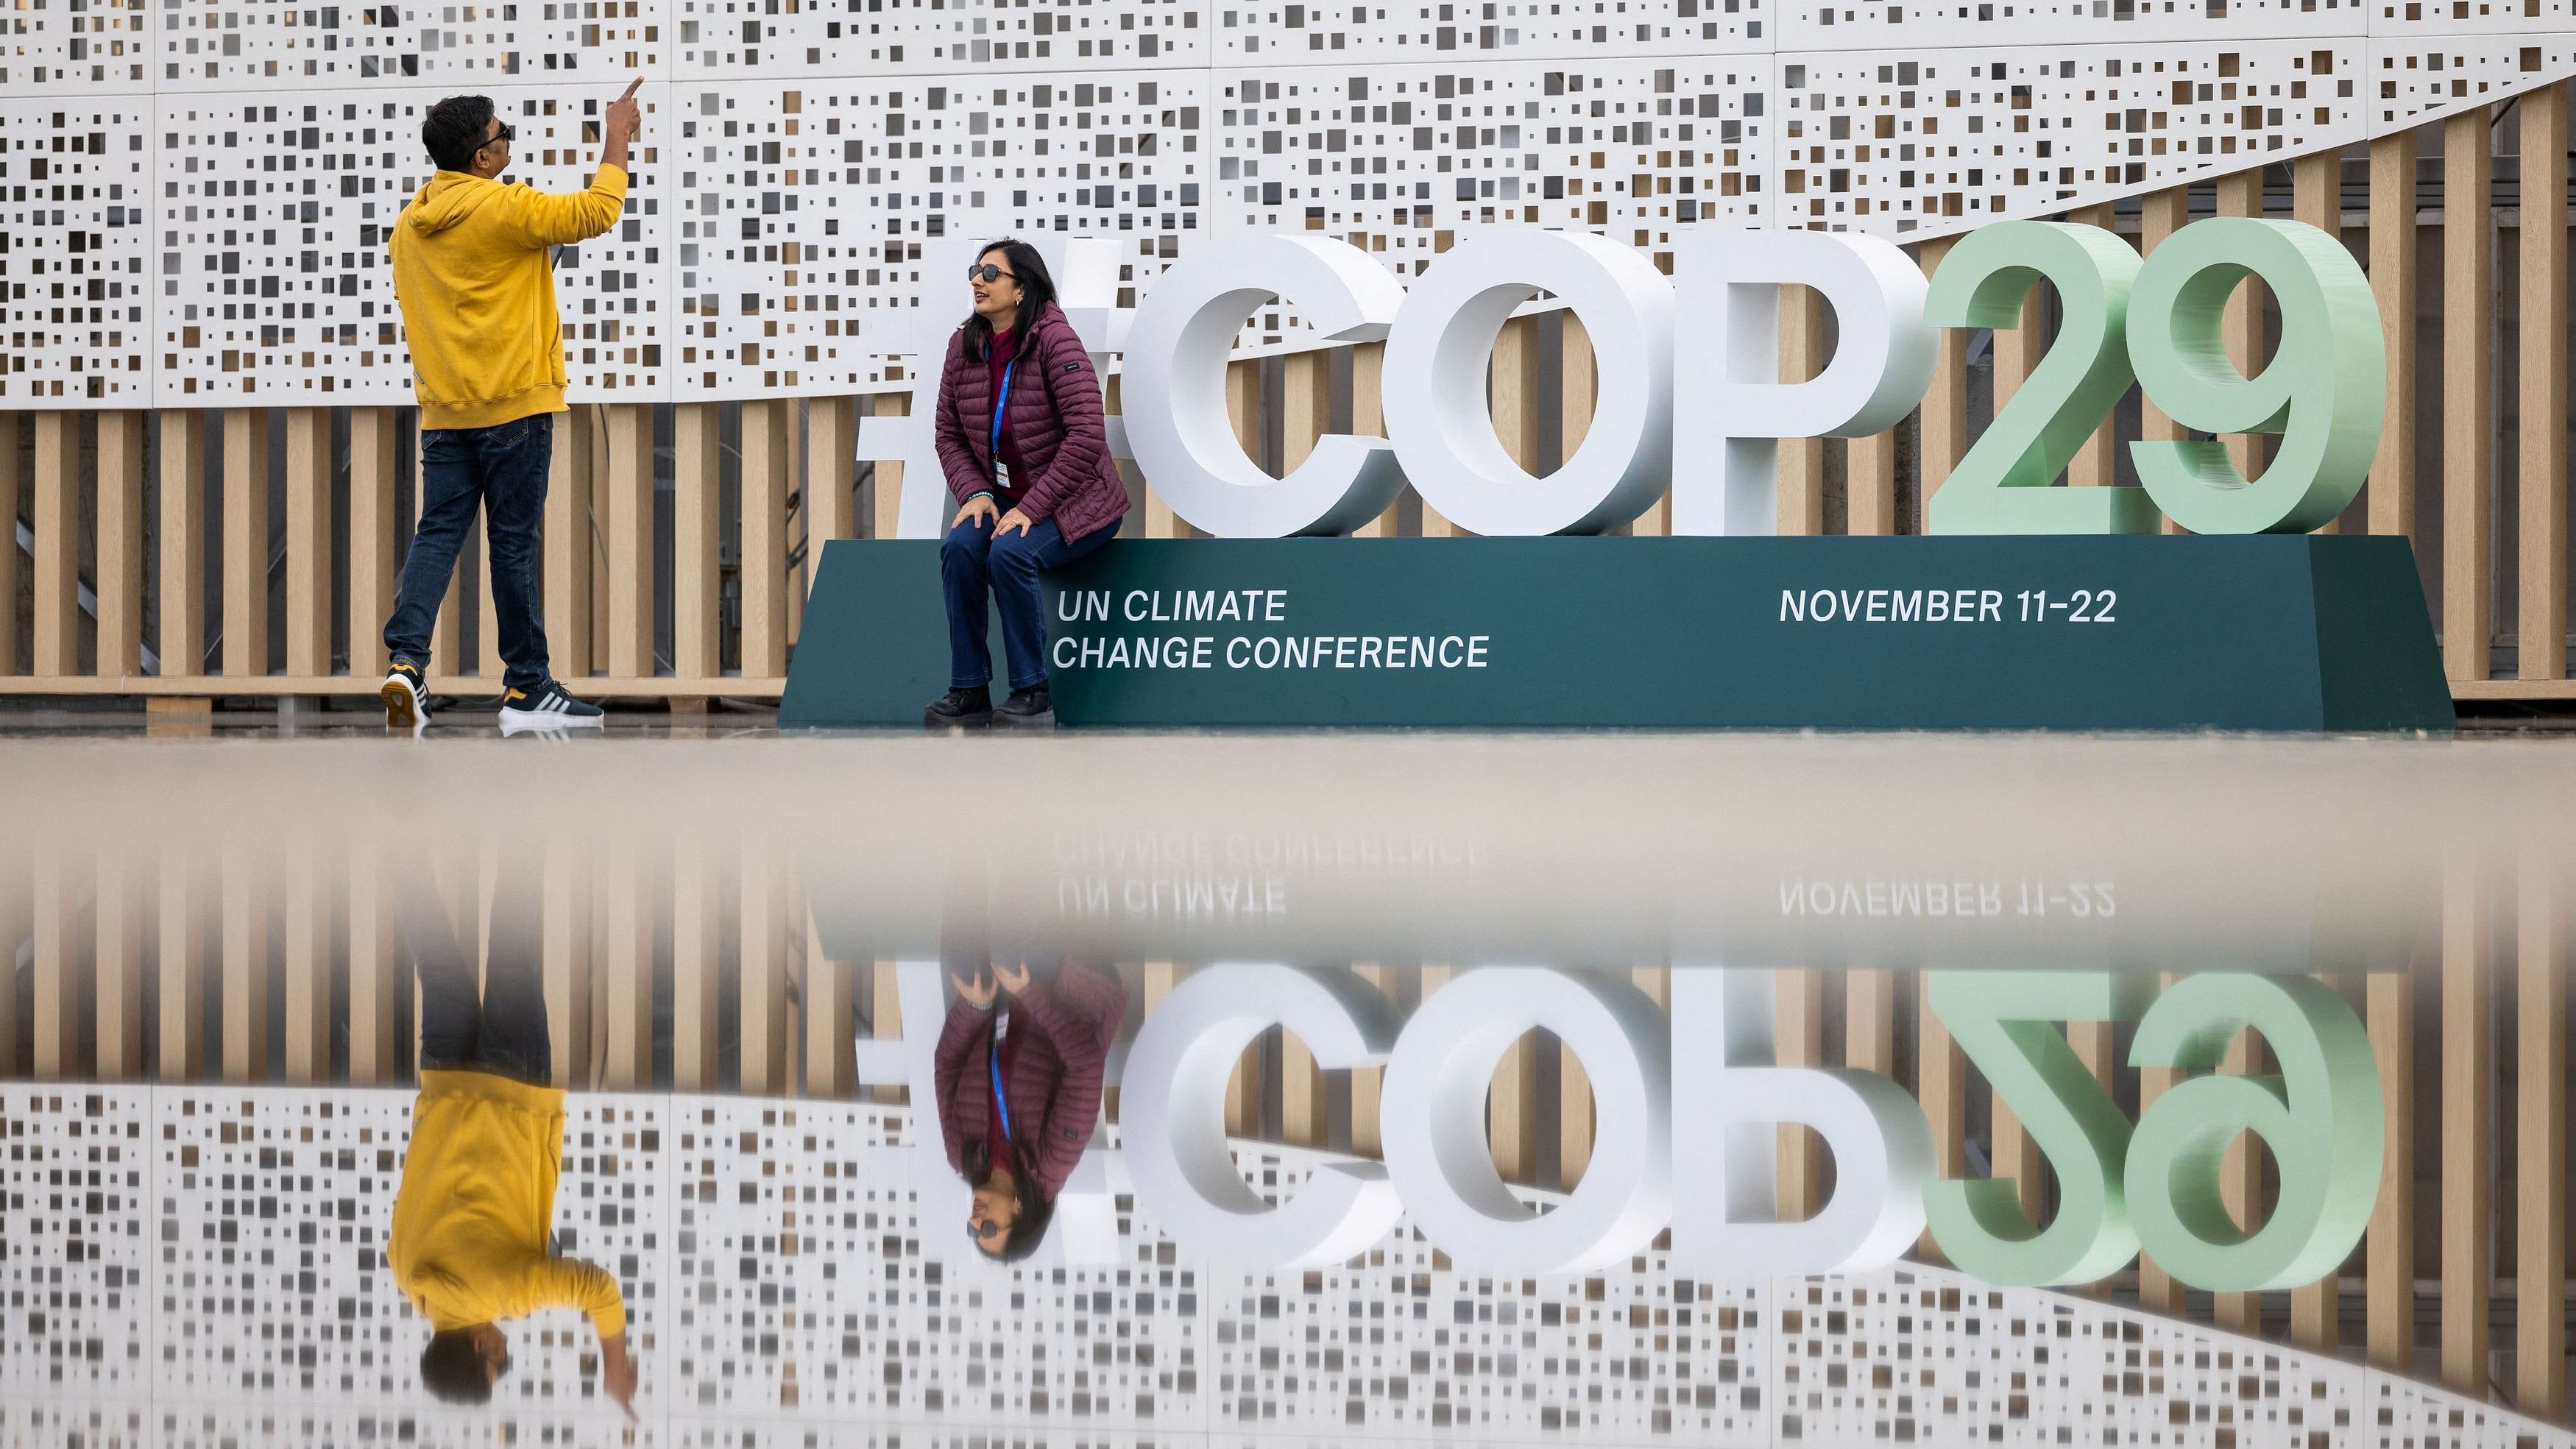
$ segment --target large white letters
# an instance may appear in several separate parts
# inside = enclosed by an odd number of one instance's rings
[[[1274,537],[1312,533],[1344,533],[1378,515],[1400,492],[1404,479],[1387,441],[1337,433],[1321,436],[1301,466],[1274,481],[1246,457],[1227,413],[1224,388],[1227,356],[1249,313],[1274,294],[1288,300],[1331,341],[1368,342],[1384,339],[1405,294],[1383,267],[1346,242],[1317,237],[1270,235],[1230,239],[1165,271],[1135,315],[1126,351],[1127,436],[1134,458],[1175,513],[1208,532],[1227,537]]]
[[[1159,1226],[1184,1246],[1234,1267],[1266,1271],[1341,1263],[1381,1238],[1395,1223],[1400,1209],[1384,1168],[1358,1160],[1318,1166],[1295,1196],[1273,1210],[1244,1182],[1230,1154],[1223,1115],[1226,1081],[1248,1043],[1274,1023],[1297,1035],[1324,1069],[1382,1066],[1398,1029],[1393,1007],[1376,989],[1349,972],[1308,972],[1277,965],[1222,965],[1196,973],[1179,984],[1152,1012],[1130,1050],[1121,1088],[1122,1134],[1128,1169],[1141,1200]]]
[[[1776,442],[1783,437],[1864,436],[1891,427],[1913,409],[1928,387],[1936,340],[1922,319],[1927,283],[1920,269],[1890,242],[1864,235],[1799,231],[1699,231],[1677,238],[1676,269],[1679,311],[1687,321],[1675,333],[1673,372],[1690,390],[1673,409],[1673,534],[1768,535],[1776,531]],[[1793,284],[1814,289],[1832,306],[1838,329],[1834,355],[1819,377],[1798,384],[1779,381],[1778,288]]]
[[[1380,1104],[1385,1163],[1406,1210],[1432,1240],[1474,1271],[1515,1274],[1580,1273],[1633,1256],[1661,1230],[1671,1210],[1670,1057],[1666,1019],[1649,998],[1622,979],[1530,968],[1498,968],[1469,971],[1426,999],[1404,1030],[1385,1074]],[[1512,1195],[1493,1165],[1485,1127],[1487,1085],[1503,1052],[1524,1033],[1542,1025],[1555,1032],[1587,1067],[1596,1103],[1597,1134],[1591,1166],[1574,1193],[1542,1216]]]
[[[1662,491],[1666,475],[1672,402],[1672,288],[1650,262],[1633,250],[1587,233],[1505,228],[1468,240],[1449,252],[1414,284],[1397,318],[1384,361],[1384,413],[1403,471],[1425,502],[1462,527],[1486,536],[1599,533],[1635,518]],[[1585,323],[1600,372],[1595,415],[1580,447],[1554,474],[1536,479],[1511,458],[1496,435],[1485,396],[1489,355],[1505,321],[1542,288],[1564,300]]]
[[[1862,1071],[1772,1066],[1772,972],[1676,968],[1671,979],[1671,1028],[1691,1048],[1674,1054],[1672,1091],[1690,1107],[1687,1131],[1674,1141],[1673,1269],[1725,1279],[1863,1271],[1892,1262],[1918,1239],[1925,1224],[1921,1187],[1935,1173],[1929,1126],[1917,1104],[1891,1079]],[[1835,1158],[1836,1188],[1816,1216],[1797,1222],[1771,1221],[1774,1126],[1780,1123],[1804,1123],[1822,1137]]]

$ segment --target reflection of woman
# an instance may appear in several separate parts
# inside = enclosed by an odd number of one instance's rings
[[[996,962],[991,973],[953,974],[960,999],[952,1005],[935,1056],[941,1127],[950,1163],[974,1188],[967,1229],[982,1252],[1005,1262],[1027,1257],[1044,1237],[1059,1192],[1090,1142],[1100,1107],[1107,1054],[1125,1010],[1126,988],[1112,972],[1069,965],[1049,978]]]
[[[1109,539],[1129,504],[1123,479],[1108,450],[1099,382],[1081,342],[1055,301],[1055,288],[1038,253],[1025,243],[1003,239],[986,248],[969,270],[975,308],[948,346],[933,430],[945,480],[960,505],[942,548],[942,572],[952,653],[950,689],[924,713],[931,728],[1053,724],[1037,575],[1083,558]],[[1000,612],[1011,694],[997,712],[991,701],[987,593]]]

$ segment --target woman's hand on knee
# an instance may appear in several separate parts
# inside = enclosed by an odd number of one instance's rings
[[[1015,531],[1025,534],[1029,532],[1033,526],[1032,522],[1022,510],[1016,507],[1002,516],[996,534],[996,540],[1008,536]]]
[[[971,521],[988,522],[998,514],[998,507],[989,495],[979,494],[966,501],[952,520],[951,529]]]

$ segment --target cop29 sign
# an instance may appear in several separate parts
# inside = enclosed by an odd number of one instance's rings
[[[2025,220],[1993,222],[1958,240],[1929,280],[1898,247],[1869,235],[1696,229],[1679,239],[1670,278],[1633,250],[1587,233],[1509,227],[1471,238],[1440,257],[1406,290],[1369,254],[1329,237],[1282,234],[1206,238],[1130,311],[1076,304],[1068,310],[1093,351],[1124,354],[1124,449],[1175,513],[1217,537],[1343,534],[1381,513],[1406,483],[1450,521],[1484,536],[1602,533],[1635,518],[1670,488],[1674,534],[1760,535],[1774,532],[1776,443],[1783,438],[1869,435],[1889,428],[1917,406],[1931,379],[1938,329],[2017,327],[2023,298],[2042,280],[2061,298],[2063,321],[2048,351],[1931,500],[1926,531],[1956,535],[2153,533],[2161,513],[2196,534],[2305,533],[2340,513],[2362,484],[2381,430],[2386,365],[2377,309],[2364,273],[2337,239],[2304,223],[2216,217],[2181,228],[2146,257],[2099,227]],[[1273,480],[1244,455],[1224,405],[1224,368],[1245,316],[1277,295],[1333,343],[1385,342],[1379,389],[1389,437],[1327,434],[1288,475]],[[1598,364],[1597,410],[1579,447],[1553,474],[1532,476],[1504,451],[1487,411],[1486,364],[1503,323],[1542,290],[1583,320]],[[2248,481],[2213,439],[2130,443],[2139,486],[2049,488],[2133,382],[2160,412],[2194,433],[2279,435],[2274,461]],[[1835,313],[1839,343],[1819,377],[1792,383],[1779,379],[1779,288],[1810,287]],[[2220,328],[2230,293],[2250,275],[2278,298],[2282,335],[2274,358],[2249,379],[2229,361]],[[936,538],[946,522],[937,467],[907,468],[903,534]],[[1070,299],[1097,265],[1069,253],[1085,243],[1049,238],[1067,259]],[[926,442],[927,421],[876,420],[905,429],[908,453]]]
[[[1385,996],[1349,973],[1234,964],[1191,975],[1157,1006],[1133,1043],[1122,1080],[1123,1154],[1141,1206],[1174,1239],[1223,1263],[1258,1270],[1324,1266],[1346,1260],[1392,1229],[1400,1212],[1469,1272],[1581,1273],[1640,1254],[1668,1227],[1674,1271],[1727,1279],[1864,1271],[1894,1261],[1926,1231],[1958,1268],[2001,1287],[2094,1282],[2144,1250],[2181,1282],[2221,1292],[2300,1286],[2333,1271],[2360,1239],[2376,1196],[2384,1149],[2380,1083],[2364,1028],[2335,989],[2307,976],[2195,975],[2156,994],[2150,977],[2082,973],[1933,973],[1928,1003],[2056,1170],[2059,1208],[2044,1228],[2026,1215],[2008,1178],[1939,1179],[1925,1115],[1897,1083],[1866,1071],[1781,1067],[1769,1060],[1769,972],[1675,969],[1668,1013],[1623,978],[1515,967],[1472,971],[1441,987],[1401,1026]],[[1273,1024],[1297,1035],[1323,1068],[1382,1067],[1383,1161],[1328,1164],[1274,1208],[1249,1188],[1231,1157],[1222,1119],[1226,1080],[1244,1048]],[[1485,1137],[1487,1083],[1513,1041],[1544,1025],[1585,1064],[1599,1132],[1583,1181],[1552,1210],[1536,1214],[1499,1179]],[[2054,1023],[2134,1020],[2131,1067],[2193,1070],[2130,1123]],[[1803,1221],[1771,1221],[1773,1128],[1804,1123],[1833,1151],[1838,1184],[1820,1213]],[[2256,1134],[2278,1159],[2280,1194],[2268,1218],[2249,1231],[2231,1218],[2219,1186],[2227,1147],[2241,1130]],[[2210,1075],[2233,1036],[2250,1027],[2274,1050],[2275,1074]]]

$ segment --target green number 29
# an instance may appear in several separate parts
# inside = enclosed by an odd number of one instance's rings
[[[2060,293],[2064,320],[2052,347],[1930,501],[1929,531],[1949,534],[2153,532],[2157,510],[2195,533],[2307,532],[2338,515],[2360,489],[2376,449],[2385,401],[2385,354],[2376,306],[2366,276],[2336,239],[2304,223],[2213,217],[2180,229],[2141,263],[2130,246],[2096,227],[2032,221],[1995,222],[1960,240],[1929,285],[1924,317],[1935,326],[2004,328],[2018,325],[2022,298],[2043,277]],[[2078,446],[2111,411],[2134,377],[2144,396],[2182,426],[2202,432],[2278,434],[2280,450],[2258,480],[2244,479],[2215,440],[2139,441],[2129,446],[2143,488],[2051,489]],[[2249,275],[2264,281],[2279,302],[2282,338],[2273,360],[2251,379],[2239,374],[2225,353],[2220,324],[2229,294]]]

